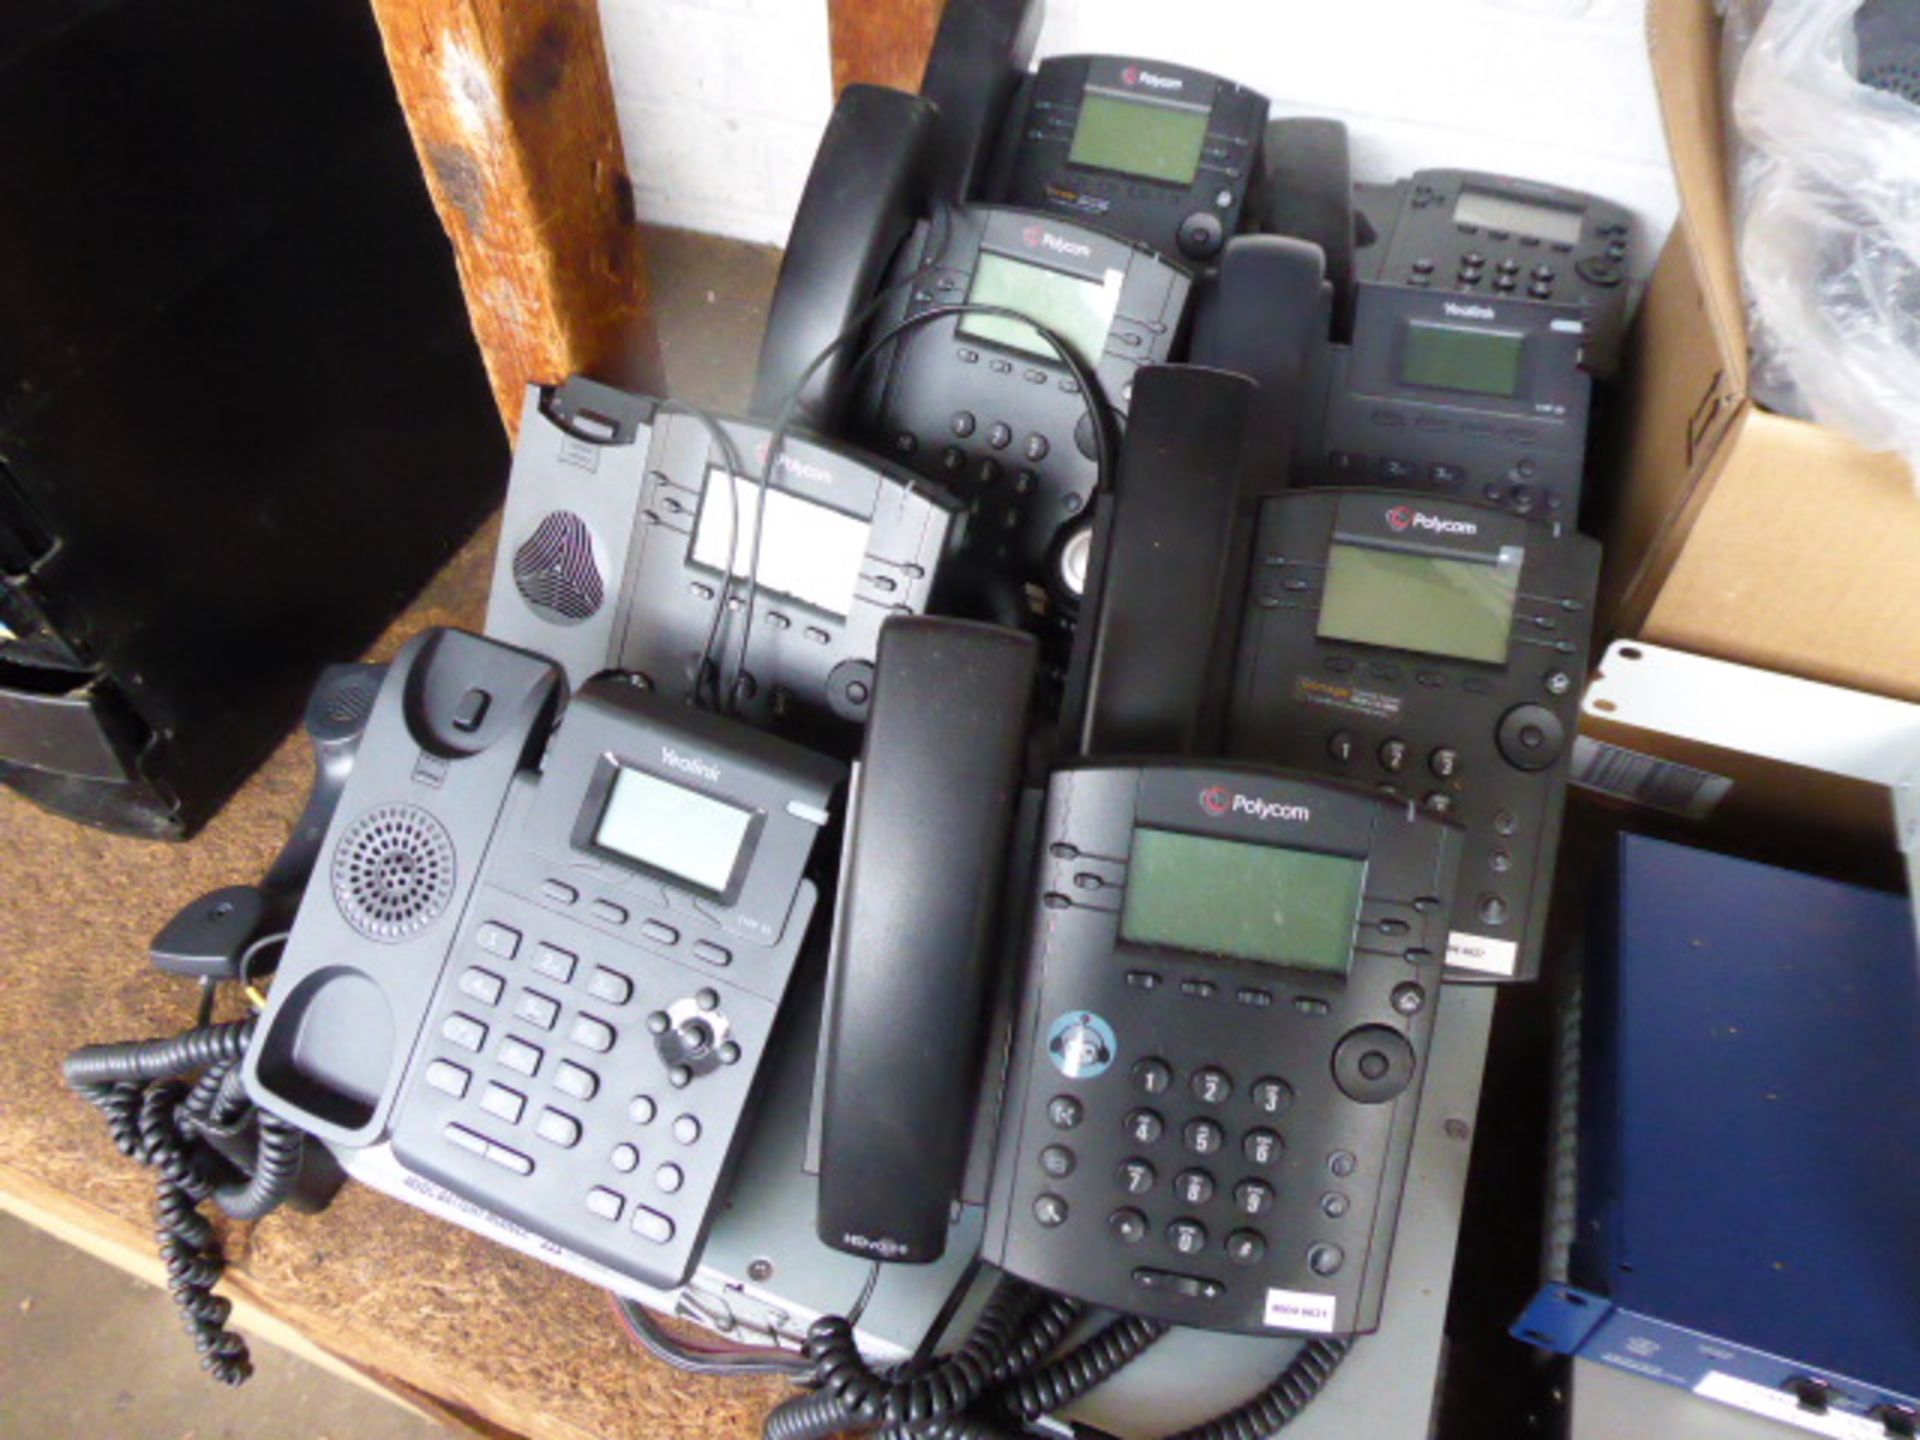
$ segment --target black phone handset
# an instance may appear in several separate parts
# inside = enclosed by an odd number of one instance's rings
[[[929,100],[876,86],[854,85],[843,91],[824,132],[792,226],[763,337],[750,412],[758,418],[778,422],[791,401],[796,419],[817,433],[834,433],[855,353],[843,348],[810,368],[844,333],[860,324],[900,243],[927,213],[939,115]]]
[[[921,618],[890,620],[881,633],[875,697],[856,778],[835,920],[820,1095],[820,1240],[834,1248],[884,1261],[926,1263],[942,1255],[968,1154],[974,1099],[984,1069],[983,1035],[993,976],[1000,891],[1019,783],[1038,646],[1019,632],[960,621]]]
[[[1252,502],[1245,480],[1248,442],[1268,398],[1244,376],[1179,364],[1148,368],[1136,381],[1133,414],[1113,490],[1100,504],[1091,536],[1086,595],[1080,611],[1062,704],[1062,749],[1075,755],[1211,754],[1224,722],[1223,706]]]
[[[919,92],[936,107],[933,148],[928,170],[930,196],[956,206],[978,198],[992,153],[1032,57],[1045,12],[1044,0],[949,0],[941,14]]]

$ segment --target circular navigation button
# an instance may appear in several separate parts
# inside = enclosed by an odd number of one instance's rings
[[[1212,256],[1220,249],[1225,237],[1224,227],[1217,215],[1207,211],[1197,211],[1188,215],[1179,225],[1176,238],[1180,250],[1190,257],[1204,259]]]
[[[1351,1099],[1364,1104],[1379,1104],[1393,1100],[1407,1088],[1414,1075],[1416,1059],[1412,1046],[1401,1033],[1383,1026],[1362,1026],[1348,1033],[1335,1048],[1332,1063],[1334,1078],[1340,1089]]]
[[[1513,707],[1500,721],[1496,731],[1496,744],[1503,758],[1517,769],[1532,772],[1548,769],[1559,759],[1565,747],[1565,729],[1559,717],[1545,706],[1529,703]]]

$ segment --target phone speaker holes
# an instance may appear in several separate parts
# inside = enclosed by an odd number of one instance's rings
[[[370,939],[391,944],[420,932],[446,909],[455,887],[455,857],[451,840],[441,823],[430,813],[413,805],[388,804],[368,812],[353,823],[336,846],[332,863],[332,881],[337,904],[350,926]]]
[[[530,608],[555,622],[568,625],[581,623],[598,613],[605,601],[605,583],[591,530],[577,514],[557,510],[546,515],[532,533],[514,552],[512,567],[515,586]]]

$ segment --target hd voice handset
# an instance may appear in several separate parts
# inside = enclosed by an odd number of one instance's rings
[[[1460,836],[1452,825],[1375,793],[1261,768],[1198,761],[1092,762],[1057,769],[1048,791],[1011,1067],[983,1255],[1009,1273],[1090,1302],[1179,1324],[1250,1333],[1349,1334],[1376,1326],[1428,1051]]]
[[[566,681],[552,662],[496,642],[442,629],[409,643],[382,683],[244,1066],[249,1091],[263,1107],[331,1143],[355,1149],[389,1138],[403,1166],[555,1243],[656,1287],[678,1284],[690,1271],[735,1150],[735,1138],[818,896],[806,872],[844,772],[838,762],[614,678],[588,682],[560,718]]]
[[[488,634],[558,659],[574,687],[606,669],[620,670],[668,698],[721,697],[732,710],[756,724],[824,738],[867,714],[880,625],[890,616],[920,614],[936,600],[966,519],[942,487],[886,461],[814,439],[788,435],[767,467],[773,430],[754,421],[716,420],[577,377],[555,388],[530,387],[513,464],[488,611]]]

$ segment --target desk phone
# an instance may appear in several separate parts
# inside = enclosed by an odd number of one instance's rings
[[[1578,307],[1365,282],[1356,285],[1352,344],[1319,346],[1310,362],[1310,396],[1299,434],[1298,485],[1374,486],[1474,500],[1552,519],[1577,520],[1585,459],[1592,380],[1582,367],[1584,321]]]
[[[1354,781],[1460,823],[1467,836],[1446,952],[1451,979],[1527,979],[1536,974],[1589,642],[1600,547],[1566,526],[1405,492],[1318,490],[1270,497],[1261,506],[1228,709],[1226,754]]]
[[[1626,321],[1633,226],[1631,212],[1598,196],[1514,177],[1455,169],[1433,169],[1384,185],[1355,186],[1356,228],[1362,243],[1356,255],[1357,276],[1391,284],[1499,299],[1526,299],[1575,306],[1586,323],[1586,363],[1593,374],[1608,378],[1615,367]]]
[[[1191,262],[1209,261],[1242,226],[1242,216],[1261,171],[1261,144],[1268,111],[1268,99],[1243,86],[1199,70],[1136,57],[1081,55],[1050,57],[1023,80],[1002,130],[985,197],[992,203],[1043,211],[1091,225]]]
[[[680,1284],[695,1261],[818,894],[805,873],[845,767],[797,746],[612,678],[586,683],[555,728],[565,680],[553,663],[498,643],[443,629],[409,643],[382,684],[244,1067],[249,1091],[263,1106],[331,1143],[358,1148],[389,1137],[403,1166],[573,1251],[656,1287]]]
[[[1076,587],[1078,571],[1062,562],[1069,532],[1083,528],[1097,478],[1093,421],[1080,385],[1032,327],[1002,316],[965,314],[940,318],[905,333],[870,365],[852,415],[853,428],[869,447],[945,484],[974,511],[967,548],[1013,579]],[[1191,286],[1187,272],[1142,246],[1032,212],[978,206],[951,210],[914,227],[887,280],[895,290],[874,320],[876,334],[916,313],[963,301],[1004,307],[1030,316],[1061,336],[1095,378],[1111,408],[1124,415],[1138,370],[1170,359],[1181,336]]]
[[[693,694],[705,653],[711,692],[726,686],[740,715],[758,724],[818,732],[862,720],[870,702],[879,627],[888,616],[921,613],[932,602],[963,529],[962,507],[937,484],[847,448],[793,435],[784,440],[768,484],[751,619],[746,602],[770,427],[736,420],[719,420],[741,468],[727,488],[729,458],[701,417],[577,377],[556,388],[529,387],[510,481],[488,612],[488,634],[556,658],[575,687],[608,668],[629,672],[671,699]]]
[[[983,1254],[1009,1273],[1093,1303],[1178,1324],[1246,1333],[1352,1334],[1376,1327],[1425,1066],[1461,837],[1450,823],[1375,793],[1267,769],[1188,761],[1136,764],[1089,761],[1054,772],[1043,822],[1026,969]]]

